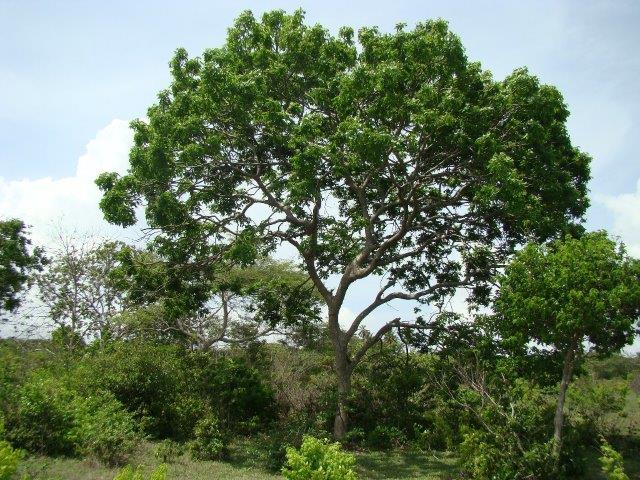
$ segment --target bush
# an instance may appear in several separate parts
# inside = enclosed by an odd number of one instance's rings
[[[131,414],[110,394],[103,394],[86,398],[76,398],[73,403],[74,426],[68,436],[75,446],[76,453],[85,456],[93,457],[108,465],[122,464],[135,448],[139,441],[136,422]]]
[[[543,443],[529,443],[524,451],[519,448],[507,432],[501,432],[495,436],[481,431],[470,431],[464,434],[464,439],[459,447],[459,451],[465,471],[473,478],[479,480],[505,480],[522,479],[553,480],[561,478],[554,473],[554,464],[551,458],[551,442]]]
[[[463,429],[463,440],[459,447],[459,453],[464,470],[473,478],[480,480],[507,480],[533,478],[538,480],[563,478],[555,470],[551,454],[552,421],[554,412],[553,402],[538,387],[519,379],[510,389],[503,392],[497,392],[491,401],[483,401],[483,397],[477,392],[464,388],[458,392],[459,401],[474,411],[477,422]]]
[[[10,480],[17,470],[18,464],[22,457],[22,452],[11,447],[11,445],[6,441],[0,439],[0,480]]]
[[[86,395],[91,395],[97,391],[109,391],[144,425],[146,433],[162,438],[171,437],[180,437],[185,429],[180,423],[184,417],[179,412],[176,418],[176,411],[172,406],[182,397],[188,394],[190,373],[186,363],[184,352],[178,347],[152,344],[140,342],[112,342],[103,350],[96,351],[84,358],[74,374],[77,389]]]
[[[29,378],[16,392],[11,406],[6,416],[6,437],[13,444],[28,451],[52,455],[73,453],[73,445],[68,441],[67,434],[73,427],[73,416],[71,407],[73,395],[57,381],[42,372]]]
[[[111,394],[102,393],[85,398],[64,386],[59,379],[54,379],[45,372],[39,372],[25,382],[16,393],[13,404],[8,413],[7,420],[7,439],[17,446],[31,452],[52,455],[58,454],[91,456],[107,464],[121,463],[135,447],[138,441],[137,426],[132,416]]]
[[[394,427],[379,425],[374,428],[367,436],[367,443],[370,448],[384,450],[401,447],[406,441],[406,437],[400,429]]]
[[[190,452],[193,458],[199,460],[217,460],[222,458],[227,454],[226,443],[227,438],[221,430],[219,423],[216,417],[212,415],[207,415],[198,421],[194,430],[194,439],[190,444]]]
[[[624,464],[622,455],[615,450],[604,438],[601,447],[601,451],[602,455],[599,459],[602,467],[602,470],[608,480],[629,480],[629,478],[624,471]]]
[[[120,470],[113,480],[144,480],[144,476],[140,467],[134,469],[130,466],[127,466]],[[167,465],[161,464],[148,476],[149,480],[166,480],[167,470]]]
[[[172,463],[176,458],[181,456],[184,452],[183,445],[169,439],[165,439],[159,443],[156,449],[155,454],[156,458],[160,460],[164,463]]]
[[[282,471],[285,478],[291,480],[356,480],[357,476],[355,470],[355,456],[342,451],[340,443],[330,443],[306,435],[299,450],[292,447],[287,448],[287,461]]]

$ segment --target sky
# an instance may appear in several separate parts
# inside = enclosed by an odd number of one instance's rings
[[[545,83],[555,85],[562,93],[571,113],[568,124],[573,143],[593,157],[590,191],[592,205],[587,214],[588,229],[607,229],[626,243],[631,254],[640,257],[640,161],[636,158],[640,147],[640,54],[640,2],[629,0],[603,1],[392,1],[202,1],[58,1],[0,0],[0,217],[20,217],[30,225],[35,244],[50,245],[56,231],[63,230],[116,237],[132,241],[139,237],[139,229],[123,230],[105,223],[97,207],[100,196],[92,181],[100,171],[126,171],[132,138],[127,122],[143,116],[169,82],[168,62],[176,48],[185,47],[194,57],[207,48],[221,45],[234,18],[246,8],[257,14],[270,9],[305,10],[308,23],[319,23],[335,32],[341,26],[375,26],[390,32],[398,22],[413,24],[431,18],[444,18],[461,38],[470,60],[479,61],[499,80],[518,67],[526,66]],[[346,319],[366,303],[368,291],[376,286],[372,278],[348,298],[343,314]],[[392,305],[372,319],[374,325],[404,308]]]

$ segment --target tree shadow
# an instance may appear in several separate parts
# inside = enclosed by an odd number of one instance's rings
[[[358,469],[361,476],[368,479],[448,479],[459,475],[459,469],[457,465],[457,459],[450,454],[437,452],[426,453],[410,452],[399,452],[365,452],[357,455]]]

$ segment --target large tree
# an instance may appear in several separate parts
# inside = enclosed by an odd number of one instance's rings
[[[462,44],[443,21],[427,21],[408,31],[400,24],[394,33],[383,33],[374,28],[362,28],[355,37],[352,28],[342,28],[336,36],[319,25],[306,26],[301,11],[290,15],[275,10],[258,20],[246,11],[234,23],[223,46],[205,51],[201,57],[191,58],[180,48],[171,62],[172,83],[148,112],[148,119],[134,121],[135,141],[127,174],[103,173],[96,182],[105,193],[100,205],[108,221],[123,225],[134,224],[136,207],[144,204],[147,224],[190,265],[205,264],[220,256],[245,260],[283,244],[292,245],[327,306],[339,393],[334,433],[340,439],[346,433],[351,374],[369,348],[392,328],[416,325],[411,319],[392,318],[355,350],[353,338],[364,320],[379,307],[399,299],[437,305],[460,286],[470,288],[472,301],[486,300],[492,271],[517,244],[529,239],[545,239],[565,230],[585,213],[589,158],[572,146],[565,127],[568,111],[557,89],[541,84],[523,68],[497,82],[476,63],[468,62]],[[382,276],[380,290],[372,292],[371,303],[344,329],[337,321],[348,291],[356,281],[372,275]]]
[[[530,244],[519,252],[500,279],[500,289],[495,304],[498,330],[504,338],[505,346],[519,349],[532,343],[552,349],[564,358],[554,424],[553,453],[557,462],[561,452],[565,397],[576,364],[585,353],[585,342],[599,354],[604,355],[619,351],[623,346],[632,342],[635,336],[635,326],[640,317],[640,261],[627,256],[623,247],[607,237],[606,232],[593,232],[576,239],[568,237],[562,241],[558,240],[547,245]]]
[[[43,251],[39,248],[31,248],[31,241],[28,236],[27,228],[21,220],[15,219],[0,220],[0,312],[14,312],[21,304],[21,293],[29,284],[32,279],[31,274],[40,270],[44,261]]]

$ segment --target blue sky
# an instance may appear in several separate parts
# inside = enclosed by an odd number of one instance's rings
[[[224,41],[226,29],[241,10],[250,9],[257,13],[276,7],[291,11],[302,6],[310,23],[320,23],[335,31],[341,26],[376,25],[388,31],[401,21],[411,25],[428,18],[443,17],[461,38],[470,59],[479,61],[499,79],[518,67],[526,66],[543,81],[559,87],[571,112],[569,128],[574,144],[593,156],[592,205],[587,218],[590,229],[605,228],[622,237],[634,254],[640,256],[640,164],[636,156],[640,146],[640,54],[640,2],[627,0],[605,1],[466,2],[458,1],[299,1],[295,2],[137,1],[70,1],[50,2],[0,0],[0,216],[20,216],[32,224],[35,239],[46,244],[54,221],[64,227],[113,233],[113,229],[104,225],[95,204],[98,198],[91,181],[99,171],[125,168],[130,137],[125,122],[144,115],[147,107],[154,102],[156,93],[168,84],[168,61],[176,47],[185,47],[193,56]]]

